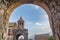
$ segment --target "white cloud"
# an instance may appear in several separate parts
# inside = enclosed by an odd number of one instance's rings
[[[40,6],[32,4],[31,5],[32,7],[36,9],[39,9],[40,7]]]
[[[41,23],[37,22],[33,23],[35,22],[30,21],[26,21],[26,23],[24,24],[29,25],[34,25],[38,26],[43,25]]]
[[[42,33],[47,33],[51,30],[49,26],[45,26],[42,24],[38,22],[34,22],[36,23],[30,21],[26,21],[26,27],[31,30],[29,32],[31,31],[33,35],[34,34],[33,31],[35,31],[35,33],[39,33],[37,34]],[[30,27],[27,27],[28,26]],[[33,29],[33,30],[32,31],[32,29]],[[38,32],[38,30],[39,30],[39,31]]]
[[[34,24],[37,25],[41,26],[42,24],[38,22]]]
[[[49,26],[45,26],[39,22],[35,22],[35,23],[31,21],[26,21],[27,25],[26,23],[27,26],[26,27],[28,28],[29,32],[29,38],[32,38],[30,37],[36,34],[42,34],[49,33],[51,30]],[[30,27],[27,27],[28,26]],[[51,33],[50,32],[50,34],[51,34]]]
[[[30,21],[26,21],[25,24],[28,25],[32,24],[34,23]]]
[[[45,17],[48,18],[48,15],[46,13]]]

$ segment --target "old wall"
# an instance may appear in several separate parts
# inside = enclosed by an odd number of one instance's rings
[[[60,40],[60,0],[0,0],[0,40],[8,40],[6,39],[7,37],[8,29],[7,31],[8,28],[9,18],[11,14],[11,13],[14,9],[20,5],[28,3],[26,4],[29,4],[30,3],[38,5],[45,9],[49,17],[50,24],[53,32],[54,40]],[[13,8],[13,9],[12,10],[12,8]]]

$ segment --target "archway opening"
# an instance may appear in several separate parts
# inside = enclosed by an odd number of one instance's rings
[[[16,10],[13,11],[13,13],[11,15],[14,15],[14,16],[11,16],[12,18],[10,22],[16,22],[17,23],[18,20],[22,16],[26,23],[25,23],[25,28],[27,28],[29,30],[29,33],[30,35],[29,35],[29,39],[31,37],[33,38],[32,35],[34,34],[34,35],[40,35],[40,34],[50,34],[51,33],[50,23],[49,23],[49,18],[48,18],[48,15],[47,12],[42,8],[41,7],[33,4],[25,4],[20,6],[20,7],[18,7],[18,9],[16,8]],[[33,8],[37,8],[33,10]],[[21,10],[19,8],[21,8]],[[29,11],[28,9],[30,9]],[[34,31],[36,31],[35,33]],[[18,13],[20,13],[18,14]],[[17,14],[15,15],[15,14]],[[13,19],[13,18],[15,18]],[[33,31],[31,32],[31,31]],[[34,33],[32,34],[32,33]],[[28,6],[27,6],[28,5]],[[25,6],[25,7],[24,6]],[[23,7],[24,7],[24,8]],[[32,10],[31,10],[32,9]],[[17,12],[16,11],[17,11]],[[29,29],[30,29],[30,30]],[[30,34],[31,33],[31,34]]]
[[[18,34],[16,37],[16,40],[24,40],[24,36],[22,34]]]
[[[18,40],[24,40],[24,36],[22,35],[18,37]]]

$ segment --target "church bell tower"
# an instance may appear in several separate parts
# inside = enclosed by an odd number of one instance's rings
[[[28,29],[25,29],[24,26],[24,20],[22,18],[21,16],[20,19],[18,21],[18,28],[13,31],[13,40],[21,40],[17,38],[19,38],[19,36],[23,35],[24,36],[24,40],[28,40]]]
[[[20,19],[18,21],[18,28],[23,29],[24,29],[24,21],[21,16]]]

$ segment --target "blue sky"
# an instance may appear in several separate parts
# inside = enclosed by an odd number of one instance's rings
[[[29,33],[29,37],[36,34],[41,34],[50,33],[51,34],[50,24],[49,23],[49,19],[47,14],[45,10],[39,6],[32,4],[25,4],[23,5],[22,5],[16,8],[12,13],[10,17],[9,23],[10,22],[17,22],[21,16],[22,16],[22,17],[25,22],[25,28],[28,29]]]

